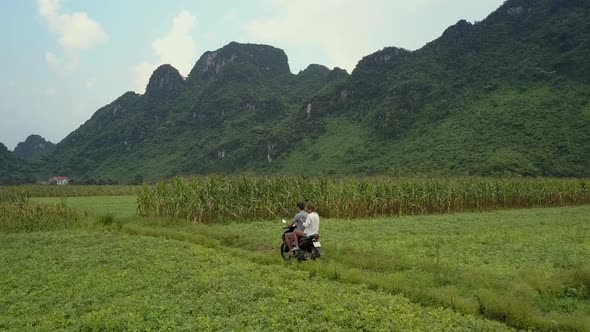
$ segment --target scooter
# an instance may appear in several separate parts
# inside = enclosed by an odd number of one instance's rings
[[[299,239],[299,250],[294,250],[292,255],[289,254],[289,250],[286,241],[286,234],[293,233],[295,229],[294,226],[286,229],[282,236],[282,243],[280,249],[281,256],[284,260],[288,261],[294,258],[298,259],[300,261],[315,260],[319,258],[323,255],[323,251],[319,239],[319,234],[309,237]],[[283,219],[281,223],[286,224],[286,220]],[[292,247],[295,245],[292,243]]]

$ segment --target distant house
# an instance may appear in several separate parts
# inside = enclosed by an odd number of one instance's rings
[[[69,184],[70,179],[68,177],[62,176],[58,176],[54,177],[49,180],[49,184],[56,185],[65,185]]]

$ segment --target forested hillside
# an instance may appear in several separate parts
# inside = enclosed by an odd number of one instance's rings
[[[8,185],[25,183],[34,182],[35,180],[30,165],[26,162],[15,157],[12,152],[9,151],[4,144],[0,143],[0,185]]]
[[[350,75],[343,70],[314,65],[295,75],[290,71],[286,54],[280,49],[264,45],[231,43],[216,51],[203,53],[186,80],[170,65],[163,65],[154,72],[143,95],[129,92],[97,111],[88,121],[57,145],[56,151],[45,159],[46,167],[38,176],[45,177],[57,173],[83,180],[137,181],[170,177],[175,175],[249,173],[265,174],[346,175],[386,174],[570,176],[590,176],[590,2],[578,0],[509,0],[482,22],[472,23],[461,21],[445,30],[439,38],[413,52],[391,46],[363,58]]]
[[[18,143],[14,150],[14,155],[20,158],[28,160],[36,160],[40,159],[45,156],[49,155],[55,148],[55,144],[51,142],[47,141],[42,137],[34,134],[27,137],[27,139],[23,142]]]

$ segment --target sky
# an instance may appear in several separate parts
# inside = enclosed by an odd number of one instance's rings
[[[462,19],[472,22],[481,21],[502,4],[503,0],[244,0],[123,0],[2,0],[0,4],[0,139],[10,150],[31,134],[38,134],[56,144],[90,118],[100,108],[108,104],[127,91],[144,92],[151,73],[161,64],[170,63],[185,77],[203,52],[217,50],[232,41],[273,45],[286,51],[292,73],[297,73],[313,63],[343,68],[351,72],[362,57],[388,46],[393,46],[416,50],[440,36],[447,27]]]

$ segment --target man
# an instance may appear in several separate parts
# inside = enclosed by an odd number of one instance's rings
[[[297,229],[294,231],[294,235],[295,245],[294,250],[299,250],[299,237],[305,237],[305,238],[313,236],[319,234],[319,229],[320,219],[313,204],[307,204],[307,210],[309,213],[303,225],[304,229],[303,231]]]
[[[297,204],[299,211],[294,217],[292,223],[285,228],[295,227],[297,231],[298,230],[303,231],[304,229],[303,224],[306,219],[308,215],[305,209],[305,205],[302,201]],[[292,242],[295,236],[294,233],[288,233],[284,236],[286,237],[286,243],[290,253],[292,251]]]

